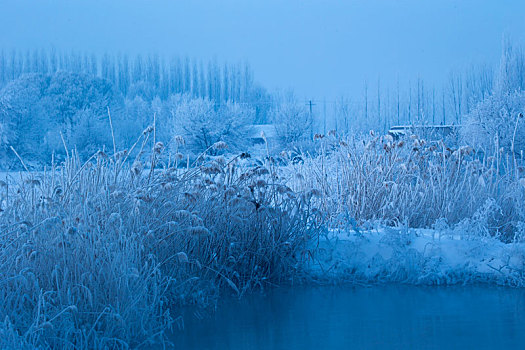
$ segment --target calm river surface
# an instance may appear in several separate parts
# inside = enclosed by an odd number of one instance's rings
[[[173,341],[178,349],[284,349],[288,350],[331,349],[525,349],[525,290],[482,286],[452,287],[393,286],[357,287],[346,286],[330,287],[307,287],[279,288],[264,294],[251,295],[239,300],[231,300],[220,304],[215,314],[205,315],[203,319],[187,316],[184,330],[175,332]]]

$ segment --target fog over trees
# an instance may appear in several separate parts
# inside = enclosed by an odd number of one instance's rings
[[[15,160],[14,155],[8,148],[13,147],[20,155],[42,163],[49,162],[51,153],[59,159],[65,155],[67,149],[76,149],[82,158],[88,157],[98,149],[110,149],[112,141],[109,125],[108,108],[113,119],[115,140],[119,146],[129,146],[141,131],[155,123],[157,138],[170,147],[176,135],[187,137],[187,149],[197,154],[219,140],[226,141],[232,151],[246,149],[250,126],[256,124],[273,124],[283,148],[311,139],[314,133],[326,133],[333,129],[342,134],[360,133],[373,129],[385,133],[392,125],[463,125],[462,139],[481,147],[494,146],[494,130],[498,130],[499,146],[510,148],[513,137],[517,152],[523,148],[522,126],[514,124],[516,114],[523,110],[523,92],[525,84],[525,56],[522,50],[507,40],[504,44],[500,66],[472,66],[464,71],[451,72],[447,83],[439,89],[420,79],[397,84],[396,89],[382,88],[380,78],[375,83],[365,82],[361,96],[344,96],[335,100],[302,101],[291,91],[269,91],[257,83],[255,75],[247,63],[220,63],[216,59],[206,62],[186,57],[162,57],[158,55],[99,55],[75,52],[59,52],[55,50],[0,51],[0,114],[3,167],[8,166],[7,160]]]

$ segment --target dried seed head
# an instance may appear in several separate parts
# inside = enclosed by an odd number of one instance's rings
[[[193,215],[192,213],[186,210],[178,210],[173,213],[173,217],[176,221],[181,222],[189,221],[192,219]]]
[[[182,135],[178,135],[174,137],[175,140],[178,145],[185,145],[185,140]]]
[[[225,142],[221,141],[217,141],[219,142],[214,143],[212,147],[215,149],[220,150],[226,149],[228,146]]]
[[[25,183],[32,186],[40,186],[40,181],[36,179],[27,179],[26,178]]]
[[[192,212],[191,221],[192,226],[204,226],[204,222],[203,219],[196,214]]]
[[[256,182],[255,186],[259,188],[265,188],[267,185],[266,181],[265,181],[261,179]]]
[[[100,150],[97,153],[97,157],[100,158],[108,158],[107,154],[104,152]]]
[[[114,154],[114,158],[117,160],[120,160],[125,158],[127,154],[127,150],[122,150],[124,151],[120,151]]]
[[[229,218],[230,223],[234,224],[235,225],[244,225],[246,220],[237,215],[231,215]]]
[[[216,163],[212,163],[210,164],[201,166],[200,168],[203,174],[213,175],[217,174],[222,173],[222,170],[220,166]]]
[[[30,261],[34,261],[36,258],[38,254],[38,252],[34,250],[31,250],[29,254],[28,253],[28,258]]]
[[[154,146],[153,151],[158,154],[159,154],[163,151],[164,147],[164,145],[161,141],[157,142]]]
[[[174,186],[172,182],[165,182],[161,183],[162,188],[166,191],[170,191],[174,189]]]
[[[474,151],[472,147],[468,146],[463,146],[459,148],[457,152],[459,152],[459,155],[464,156],[466,156],[472,154],[473,152]]]
[[[478,180],[478,184],[482,187],[484,188],[486,187],[486,183],[483,176],[479,176]]]
[[[321,192],[317,189],[311,189],[308,193],[310,196],[315,197],[321,197]]]
[[[189,263],[189,260],[187,254],[184,252],[180,252],[176,254],[177,261],[180,263]]]
[[[115,212],[113,213],[111,213],[107,221],[108,224],[111,225],[122,224],[122,220],[120,214]]]
[[[366,150],[370,150],[374,148],[376,143],[376,141],[375,140],[371,140],[366,143],[365,148]]]
[[[276,188],[278,193],[282,194],[290,192],[292,192],[292,190],[288,187],[284,185],[278,185]]]
[[[240,197],[235,197],[228,201],[228,206],[232,207],[236,207],[241,205],[245,203],[247,201],[244,198]]]
[[[193,236],[202,237],[206,237],[210,235],[210,233],[208,229],[202,226],[196,226],[194,227],[189,227],[187,230],[188,233]]]
[[[259,176],[265,175],[269,174],[269,170],[267,168],[263,167],[258,167],[254,169],[254,173]]]
[[[193,204],[197,202],[197,198],[196,195],[191,193],[186,192],[184,193],[184,197],[189,203]]]
[[[137,160],[132,164],[132,165],[131,169],[130,169],[133,175],[138,176],[140,175],[143,169],[143,166],[141,162]]]
[[[224,194],[224,199],[226,199],[230,197],[233,197],[236,193],[237,192],[235,188],[230,187],[226,189],[223,194]]]
[[[115,191],[111,192],[110,197],[116,200],[120,200],[124,199],[126,195],[125,192],[116,190],[118,191]]]

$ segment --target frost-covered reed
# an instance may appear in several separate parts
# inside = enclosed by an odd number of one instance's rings
[[[40,173],[26,173],[20,180],[0,182],[0,348],[24,347],[61,348],[133,348],[166,341],[166,333],[177,317],[180,306],[189,303],[205,303],[220,292],[241,295],[247,291],[300,277],[305,259],[311,259],[316,246],[312,242],[322,228],[356,228],[374,221],[384,225],[435,228],[441,232],[451,226],[462,225],[464,234],[475,236],[492,235],[506,241],[524,238],[524,167],[498,150],[491,155],[478,153],[468,146],[452,149],[442,142],[429,142],[416,137],[399,140],[371,135],[363,139],[342,140],[334,134],[317,138],[319,155],[283,156],[281,165],[272,157],[251,166],[243,165],[245,153],[228,158],[201,154],[190,164],[189,159],[180,167],[184,155],[166,156],[164,144],[149,142],[153,129],[148,127],[130,150],[109,155],[100,151],[83,163],[74,151],[64,163]],[[219,142],[211,147],[223,151],[228,145]]]
[[[319,155],[314,157],[304,156],[304,163],[293,165],[294,189],[318,188],[322,193],[319,197],[320,207],[330,218],[332,224],[361,225],[366,222],[378,221],[383,224],[396,226],[400,225],[417,228],[432,228],[437,226],[462,224],[467,232],[495,235],[506,241],[525,238],[525,178],[524,165],[513,161],[513,156],[497,149],[490,154],[478,152],[468,145],[452,148],[442,141],[429,142],[414,135],[400,140],[395,140],[390,136],[376,136],[372,134],[362,138],[341,139],[333,135],[319,141]]]
[[[144,155],[150,130],[146,130],[138,144],[141,149],[133,162],[129,152],[118,152],[111,156],[99,152],[84,163],[74,153],[62,164],[42,173],[29,174],[30,181],[17,181],[2,187],[2,204],[0,218],[0,348],[27,347],[78,349],[133,348],[164,341],[181,305],[188,303],[202,303],[221,290],[241,295],[251,289],[280,282],[291,277],[303,256],[302,252],[315,227],[306,197],[288,189],[270,168],[263,167],[244,169],[238,165],[238,158],[228,161],[221,158],[181,170],[161,158],[164,147],[154,144],[147,160]]]

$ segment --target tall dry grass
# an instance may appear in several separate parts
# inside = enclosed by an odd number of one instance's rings
[[[525,225],[523,167],[499,151],[491,155],[477,153],[468,146],[452,149],[442,142],[428,142],[415,136],[402,140],[371,135],[363,139],[343,140],[334,135],[318,138],[318,156],[302,155],[279,167],[270,155],[258,165],[243,165],[242,155],[230,158],[198,156],[192,164],[180,154],[166,156],[163,143],[150,142],[154,128],[147,128],[129,151],[115,152],[111,157],[100,151],[83,163],[74,151],[64,163],[40,173],[27,173],[17,179],[0,183],[0,348],[138,348],[166,342],[166,334],[178,316],[179,306],[189,303],[205,303],[220,292],[241,295],[245,292],[295,278],[312,248],[311,242],[324,227],[356,227],[376,220],[386,225],[405,225],[411,227],[438,227],[463,225],[465,233],[477,237],[487,234],[510,240],[522,238]],[[212,146],[215,150],[227,147],[223,142]]]
[[[478,230],[477,234],[488,234],[495,235],[506,241],[524,237],[523,226],[525,219],[525,183],[523,161],[515,162],[516,158],[497,149],[490,154],[477,152],[469,146],[451,148],[442,141],[430,142],[420,138],[416,135],[400,140],[395,140],[390,136],[369,135],[363,138],[342,139],[333,134],[328,137],[318,137],[319,153],[316,157],[304,156],[304,163],[294,165],[291,172],[295,189],[317,188],[321,192],[319,205],[329,216],[332,224],[344,224],[361,225],[366,222],[377,221],[387,225],[404,225],[416,228],[431,228],[437,225],[451,225],[463,224],[466,229]]]
[[[130,150],[109,156],[100,151],[85,163],[73,152],[64,163],[41,173],[26,174],[24,179],[3,184],[0,224],[0,325],[0,347],[18,346],[67,349],[138,348],[166,341],[166,333],[174,322],[180,304],[202,302],[222,290],[240,295],[251,289],[277,283],[290,278],[298,267],[306,243],[317,228],[308,197],[285,186],[271,166],[243,168],[236,157],[228,161],[220,157],[205,163],[202,156],[194,166],[184,169],[177,168],[162,156],[163,144],[156,143],[145,157],[152,131],[150,127]],[[138,155],[131,157],[131,150],[140,148]]]

